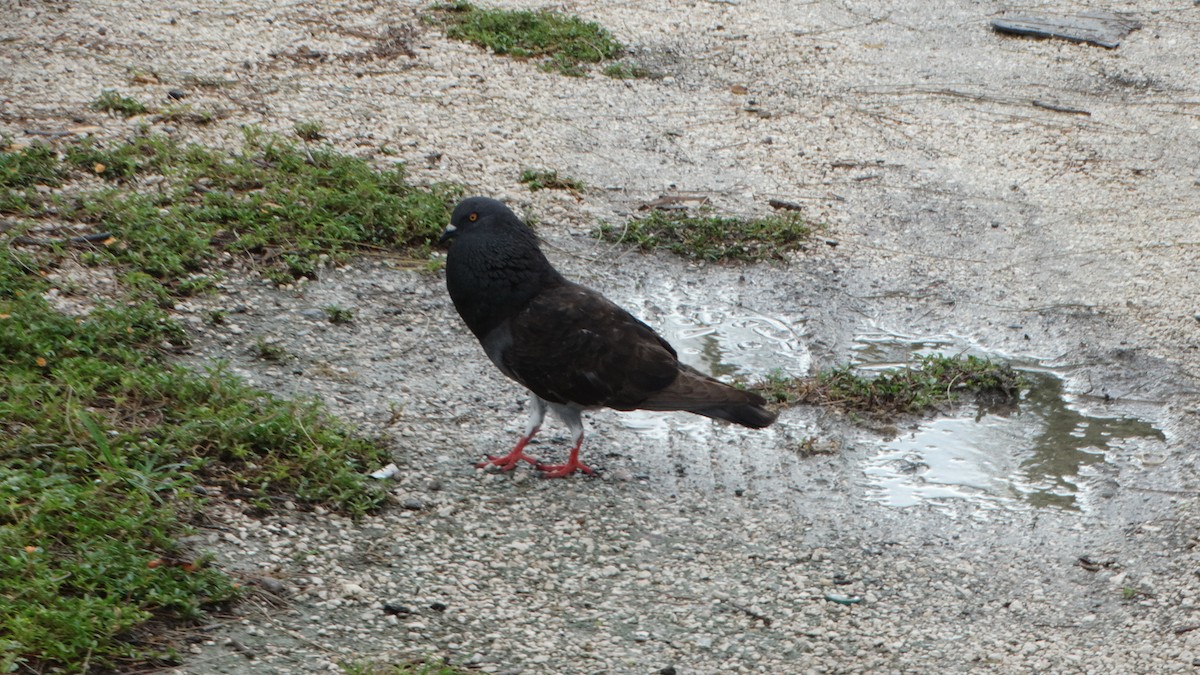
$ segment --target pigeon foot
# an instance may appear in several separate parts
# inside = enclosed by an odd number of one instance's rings
[[[537,466],[537,460],[525,454],[519,450],[515,450],[504,456],[494,456],[488,455],[486,460],[475,464],[475,468],[484,468],[495,467],[502,471],[510,471],[515,469],[519,461],[526,461]]]
[[[510,471],[515,469],[519,461],[526,461],[535,466],[539,466],[537,460],[525,454],[523,449],[538,430],[536,427],[532,432],[520,439],[520,440],[509,454],[501,456],[495,456],[487,455],[487,460],[475,464],[475,468],[481,468],[496,467],[502,471]]]
[[[567,462],[562,464],[535,464],[536,468],[542,471],[542,478],[561,478],[569,476],[578,471],[588,475],[594,475],[595,471],[586,465],[579,461],[578,457],[583,435],[581,434],[569,455]]]
[[[537,464],[536,468],[543,472],[541,478],[561,478],[569,476],[577,471],[589,475],[594,475],[596,471],[574,458],[563,464]]]

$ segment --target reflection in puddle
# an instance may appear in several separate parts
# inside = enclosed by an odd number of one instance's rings
[[[1080,508],[1077,499],[1090,465],[1103,463],[1106,453],[1133,444],[1165,440],[1163,433],[1146,422],[1129,417],[1092,416],[1067,404],[1060,379],[1047,371],[1022,370],[1033,385],[1017,405],[1007,409],[979,408],[921,423],[916,430],[883,443],[880,453],[868,461],[864,469],[882,502],[895,506],[908,506],[931,500],[950,498],[968,499],[984,506],[998,506],[1018,500],[1036,507]],[[894,366],[905,363],[905,355],[886,353],[869,344],[858,355],[884,358]],[[949,350],[942,346],[943,353],[956,353],[962,350]]]
[[[724,302],[711,297],[702,305],[696,305],[678,288],[660,289],[652,304],[647,298],[640,299],[642,305],[651,307],[651,312],[640,312],[677,350],[680,360],[704,372],[726,380],[738,375],[754,377],[776,370],[800,376],[809,370],[810,354],[801,336],[803,317],[792,314],[767,315],[738,305],[730,299]],[[640,304],[636,298],[630,305]]]

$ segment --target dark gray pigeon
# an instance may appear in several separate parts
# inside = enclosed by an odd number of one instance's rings
[[[447,289],[459,314],[480,342],[488,357],[504,374],[531,390],[530,416],[523,436],[508,455],[492,456],[477,466],[510,470],[526,460],[544,472],[543,477],[565,477],[577,471],[592,475],[593,471],[577,459],[583,437],[582,410],[605,407],[623,410],[686,411],[758,429],[772,424],[777,415],[765,408],[762,396],[726,385],[680,362],[674,349],[654,330],[596,292],[568,280],[555,270],[541,251],[535,234],[504,203],[478,196],[462,201],[455,209],[441,241],[453,240],[446,262]],[[548,407],[569,427],[575,441],[566,464],[544,466],[522,451],[540,428]]]

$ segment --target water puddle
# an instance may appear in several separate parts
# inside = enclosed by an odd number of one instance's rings
[[[797,375],[807,373],[810,363],[810,353],[802,336],[804,318],[800,315],[784,313],[772,316],[738,305],[730,299],[723,302],[708,295],[701,303],[692,302],[678,286],[665,289],[660,287],[652,302],[647,297],[631,301],[631,308],[640,305],[650,310],[641,314],[649,318],[652,326],[676,348],[681,361],[715,377],[727,380],[736,376],[758,377],[775,370]]]
[[[895,438],[882,442],[878,453],[867,461],[864,468],[876,499],[888,505],[900,507],[949,499],[964,499],[986,508],[1023,506],[1079,509],[1090,479],[1111,452],[1133,455],[1140,448],[1165,441],[1162,431],[1116,407],[1099,413],[1085,410],[1063,392],[1062,380],[1051,370],[1032,364],[1014,364],[1033,384],[1017,405],[1001,409],[970,406],[957,414],[925,421]],[[916,340],[894,336],[872,335],[860,338],[856,365],[868,369],[896,368],[921,355],[976,353],[951,335]]]
[[[811,357],[804,335],[804,317],[798,313],[765,314],[739,305],[731,300],[713,300],[711,290],[703,302],[692,301],[685,288],[668,282],[656,287],[654,299],[634,297],[627,303],[674,346],[681,361],[727,382],[739,378],[756,380],[775,370],[800,376],[809,370]],[[725,427],[699,416],[665,414],[632,410],[619,416],[618,423],[647,441],[636,446],[642,464],[668,468],[668,485],[682,482],[709,489],[720,487],[735,489],[746,484],[748,474],[778,473],[778,467],[764,465],[781,459],[777,453],[746,452],[746,442],[729,442],[736,435],[759,442],[768,442],[773,430],[750,432],[737,427]]]

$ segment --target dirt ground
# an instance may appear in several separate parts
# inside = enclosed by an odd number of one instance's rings
[[[399,474],[395,507],[358,525],[320,512],[252,517],[234,501],[220,507],[224,526],[200,537],[229,568],[280,581],[284,600],[264,592],[196,645],[179,673],[336,671],[348,664],[440,656],[490,672],[569,673],[892,672],[1181,672],[1200,664],[1200,578],[1196,551],[1200,351],[1200,4],[1132,2],[1108,6],[1142,22],[1117,49],[996,34],[988,26],[1001,4],[743,1],[566,2],[555,7],[601,22],[662,78],[567,78],[447,40],[413,2],[0,2],[0,131],[20,141],[72,128],[120,138],[143,125],[190,140],[233,145],[247,123],[288,134],[297,121],[319,120],[335,147],[386,164],[403,160],[416,181],[455,181],[537,217],[551,257],[561,268],[684,342],[715,326],[717,356],[698,343],[689,360],[733,364],[752,377],[778,368],[798,374],[852,359],[870,335],[918,344],[930,341],[1033,363],[1062,377],[1068,409],[1089,419],[1137,418],[1161,433],[1099,448],[1101,461],[1074,468],[1071,508],[1045,508],[1012,497],[927,499],[903,508],[885,502],[867,470],[884,443],[923,428],[864,429],[813,409],[790,410],[766,433],[730,429],[680,415],[592,414],[584,456],[607,470],[605,480],[544,481],[476,473],[469,461],[511,443],[522,425],[522,393],[493,369],[455,316],[439,277],[372,258],[295,289],[275,289],[256,279],[227,279],[223,294],[178,307],[197,335],[196,363],[222,357],[257,384],[280,393],[319,394],[349,420],[393,434]],[[767,214],[771,198],[795,203],[827,229],[811,250],[785,264],[726,267],[630,253],[588,237],[598,221],[620,222],[649,200],[670,192],[704,195],[722,211]],[[104,87],[162,105],[171,89],[218,118],[208,127],[106,116],[87,107]],[[556,169],[589,185],[580,198],[548,191],[529,193],[516,179],[529,167]],[[285,367],[252,361],[247,349],[259,339],[279,341],[298,361]],[[344,328],[311,319],[311,310],[332,304],[353,308],[358,321]],[[218,332],[198,317],[215,305],[236,319]],[[1019,475],[1021,459],[1000,443],[994,460]],[[562,430],[553,429],[535,450],[562,452]],[[1084,11],[1094,6],[1071,4],[1022,10]],[[802,453],[807,438],[831,453]]]

